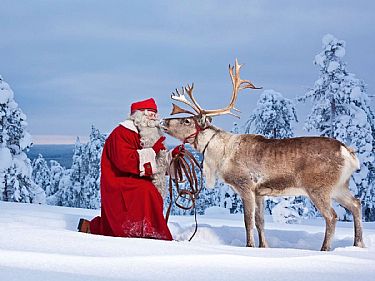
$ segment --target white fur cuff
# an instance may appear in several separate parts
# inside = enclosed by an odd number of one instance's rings
[[[151,165],[153,174],[157,172],[157,168],[156,161],[155,159],[156,155],[155,151],[151,148],[147,148],[138,150],[137,151],[139,155],[139,164],[140,176],[144,176],[145,175],[145,171],[144,164],[148,163],[148,161]]]

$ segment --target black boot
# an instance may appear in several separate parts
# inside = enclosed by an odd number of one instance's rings
[[[90,222],[88,220],[81,218],[80,220],[77,228],[79,232],[88,233],[90,233]]]

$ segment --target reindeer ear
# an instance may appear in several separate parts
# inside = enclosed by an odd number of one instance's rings
[[[180,114],[181,113],[185,113],[193,115],[195,114],[190,111],[183,109],[182,108],[178,106],[173,103],[172,102],[173,107],[172,111],[170,115]]]

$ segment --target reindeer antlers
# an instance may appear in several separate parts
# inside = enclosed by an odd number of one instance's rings
[[[190,85],[192,86],[188,85],[187,87],[182,87],[181,90],[181,94],[178,89],[175,90],[175,94],[174,91],[171,96],[172,99],[184,103],[192,108],[197,114],[201,113],[202,109],[199,105],[195,100],[192,93],[193,92],[194,84]],[[185,110],[181,108],[174,104],[173,105],[173,110],[171,114],[186,113],[190,114],[195,115],[195,114],[187,110]],[[187,93],[191,101],[190,101],[186,98],[185,93]]]
[[[217,115],[230,114],[234,116],[239,118],[239,116],[231,112],[231,110],[241,112],[234,107],[239,91],[245,89],[251,88],[252,89],[262,89],[256,87],[248,80],[241,80],[239,75],[241,66],[236,59],[235,62],[235,66],[229,66],[229,73],[231,77],[233,88],[232,93],[231,100],[228,106],[224,108],[220,109],[210,110],[205,110],[198,104],[193,95],[194,84],[183,87],[181,93],[176,89],[176,93],[172,93],[171,98],[174,100],[184,103],[192,108],[197,114],[195,114],[190,111],[181,108],[174,104],[173,103],[173,108],[172,115],[180,113],[186,113],[194,115],[217,116]],[[190,100],[186,98],[185,94],[187,94]]]

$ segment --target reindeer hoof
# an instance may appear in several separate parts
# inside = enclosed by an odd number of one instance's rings
[[[363,241],[355,241],[354,244],[354,246],[362,248],[365,248],[365,245]]]
[[[320,251],[330,251],[330,247],[326,246],[322,246]]]

